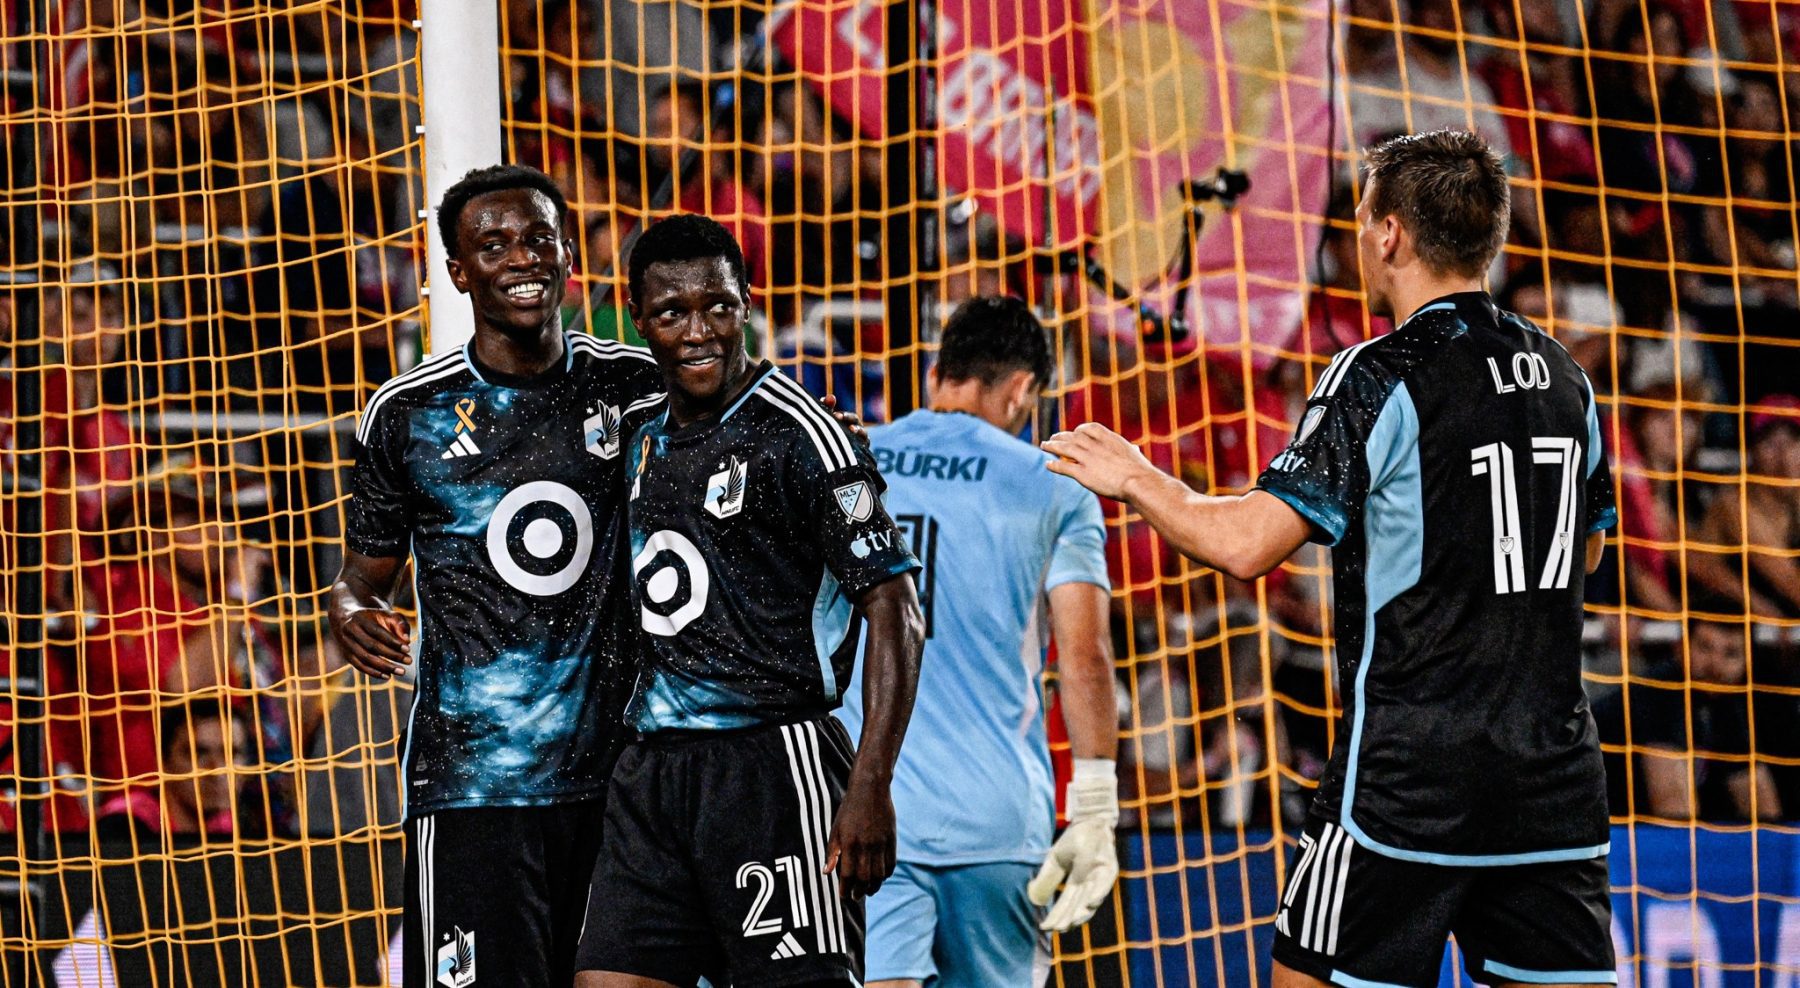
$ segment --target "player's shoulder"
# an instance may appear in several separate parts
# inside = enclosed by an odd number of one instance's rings
[[[1579,363],[1560,341],[1532,320],[1522,315],[1502,309],[1497,309],[1497,321],[1501,326],[1518,332],[1525,339],[1528,349],[1541,354],[1560,371],[1578,373],[1585,384],[1586,376]]]
[[[574,358],[578,362],[625,366],[639,365],[654,370],[655,364],[653,357],[646,348],[600,338],[587,333],[571,332],[566,337]]]
[[[857,464],[858,458],[848,433],[809,391],[774,366],[765,368],[744,398],[739,411],[763,443],[784,443],[804,458],[816,458],[828,473]]]
[[[359,420],[355,437],[359,443],[368,444],[382,423],[404,415],[444,393],[465,388],[476,378],[461,347],[432,356],[381,385],[370,397]]]
[[[640,429],[662,417],[667,408],[667,393],[662,391],[657,391],[638,398],[623,407],[620,411],[621,434],[627,437],[635,436]]]
[[[661,390],[660,373],[653,358],[647,349],[597,337],[585,333],[571,332],[565,335],[571,356],[571,366],[578,376],[598,376],[604,383],[621,388],[629,395],[639,395]]]

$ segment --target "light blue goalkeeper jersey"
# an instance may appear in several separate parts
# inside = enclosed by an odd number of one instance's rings
[[[1053,780],[1044,721],[1041,676],[1048,640],[1046,593],[1056,586],[1077,581],[1108,587],[1102,514],[1097,499],[1074,482],[1046,470],[1049,455],[972,415],[919,410],[890,425],[869,429],[877,465],[888,484],[885,505],[923,566],[917,577],[927,631],[916,705],[893,779],[899,860],[938,866],[999,862],[1038,863],[1050,848],[1054,822]],[[862,662],[860,657],[839,715],[855,739],[862,728]]]

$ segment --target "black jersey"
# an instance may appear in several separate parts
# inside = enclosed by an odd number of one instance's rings
[[[1529,322],[1497,309],[1484,292],[1450,295],[1420,309],[1393,333],[1341,352],[1318,380],[1295,438],[1262,475],[1258,485],[1300,511],[1333,552],[1337,665],[1346,709],[1315,809],[1371,850],[1407,860],[1473,865],[1578,859],[1606,854],[1609,837],[1602,760],[1581,679],[1580,646],[1586,536],[1617,521],[1590,383],[1563,349]]]
[[[666,400],[647,401],[627,411],[630,532],[634,598],[639,610],[643,667],[628,719],[640,731],[735,728],[816,718],[837,707],[850,676],[859,636],[851,599],[886,579],[918,569],[918,563],[881,503],[882,481],[871,460],[805,390],[764,362],[749,388],[719,416],[675,429],[668,419]]]
[[[618,634],[629,596],[615,574],[623,574],[623,409],[661,384],[646,351],[569,334],[563,367],[526,381],[510,380],[478,367],[465,349],[434,357],[386,384],[372,396],[358,429],[346,542],[353,551],[383,558],[412,554],[420,616],[416,644],[417,680],[406,758],[408,813],[464,806],[546,804],[595,794],[604,784],[632,674]]]

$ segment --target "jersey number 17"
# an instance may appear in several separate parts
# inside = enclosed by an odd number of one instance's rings
[[[1506,442],[1496,442],[1471,449],[1471,475],[1488,477],[1492,510],[1495,593],[1504,594],[1526,590],[1525,547],[1522,543],[1519,504],[1513,450]],[[1560,589],[1568,587],[1576,547],[1574,535],[1579,513],[1579,466],[1583,461],[1580,441],[1563,437],[1532,437],[1532,463],[1558,466],[1560,477],[1560,492],[1553,538],[1538,581],[1538,589]]]

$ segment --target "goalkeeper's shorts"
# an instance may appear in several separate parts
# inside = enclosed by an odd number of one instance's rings
[[[903,861],[867,904],[868,932],[867,981],[914,980],[941,988],[1033,988],[1034,964],[1043,948],[1044,936],[1037,928],[1045,910],[1031,904],[1025,892],[1036,866],[1014,862],[932,866]]]
[[[862,979],[862,902],[842,895],[835,874],[822,873],[829,834],[849,776],[854,751],[843,725],[829,716],[799,724],[769,725],[739,730],[661,732],[624,750],[609,782],[602,851],[595,865],[576,969],[636,975],[691,986],[700,978],[741,988],[801,984],[859,984]]]
[[[1607,858],[1484,867],[1414,863],[1388,857],[1360,845],[1338,825],[1314,815],[1303,832],[1277,912],[1274,959],[1292,969],[1333,984],[1363,988],[1393,986],[1437,986],[1449,935],[1454,935],[1470,976],[1479,983],[1615,984]]]

